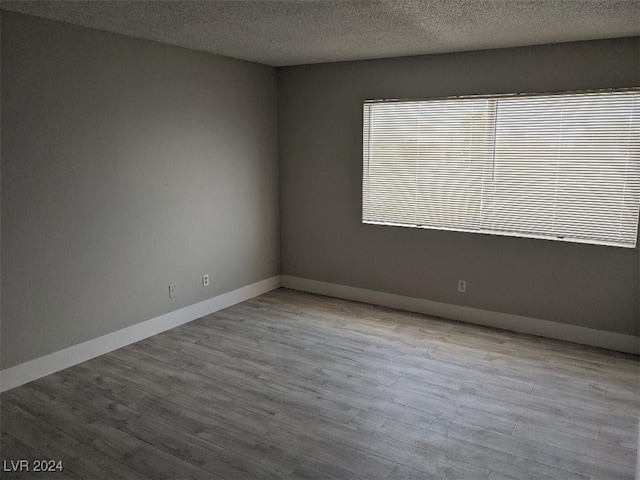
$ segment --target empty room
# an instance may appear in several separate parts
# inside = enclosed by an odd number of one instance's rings
[[[0,479],[479,479],[640,479],[640,239],[640,3],[636,0],[373,0],[1,1]]]

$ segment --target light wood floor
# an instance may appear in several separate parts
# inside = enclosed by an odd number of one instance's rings
[[[2,459],[63,459],[64,471],[58,475],[3,473],[3,478],[201,478],[211,479],[344,478],[397,479],[466,478],[495,480],[512,478],[633,479],[636,457],[640,384],[638,357],[281,289],[10,391],[1,395]]]

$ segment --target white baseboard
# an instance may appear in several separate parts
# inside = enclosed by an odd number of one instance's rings
[[[275,289],[281,286],[287,288],[410,311],[518,332],[525,333],[630,353],[640,354],[640,337],[615,333],[521,316],[489,311],[347,286],[290,276],[275,276],[261,281],[120,330],[0,371],[0,393],[139,341]]]
[[[280,286],[297,290],[404,310],[523,333],[598,347],[629,353],[640,354],[640,337],[622,334],[516,315],[489,311],[393,294],[290,276],[282,275]]]
[[[212,298],[102,336],[0,371],[0,391],[5,391],[62,370],[173,328],[275,289],[280,286],[280,276],[275,276]]]

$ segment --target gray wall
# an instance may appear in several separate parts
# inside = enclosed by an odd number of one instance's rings
[[[274,68],[3,11],[2,36],[2,368],[6,368],[278,274],[279,263],[276,73]],[[203,289],[200,275],[210,273],[212,286]],[[168,299],[169,283],[177,283],[177,298]]]
[[[391,98],[423,98],[456,95],[520,92],[542,92],[636,86],[640,80],[640,44],[637,38],[406,58],[293,67],[278,69],[278,97],[281,206],[281,274],[289,275],[477,308],[520,315],[638,336],[638,250],[493,236],[361,224],[362,136],[362,102],[366,99]],[[467,294],[457,294],[456,279],[467,279]]]

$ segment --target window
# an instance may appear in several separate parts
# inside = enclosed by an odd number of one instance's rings
[[[414,101],[367,101],[364,105],[363,166],[363,222],[367,223],[472,232],[598,244],[635,248],[640,202],[640,90],[605,92],[475,97]]]

